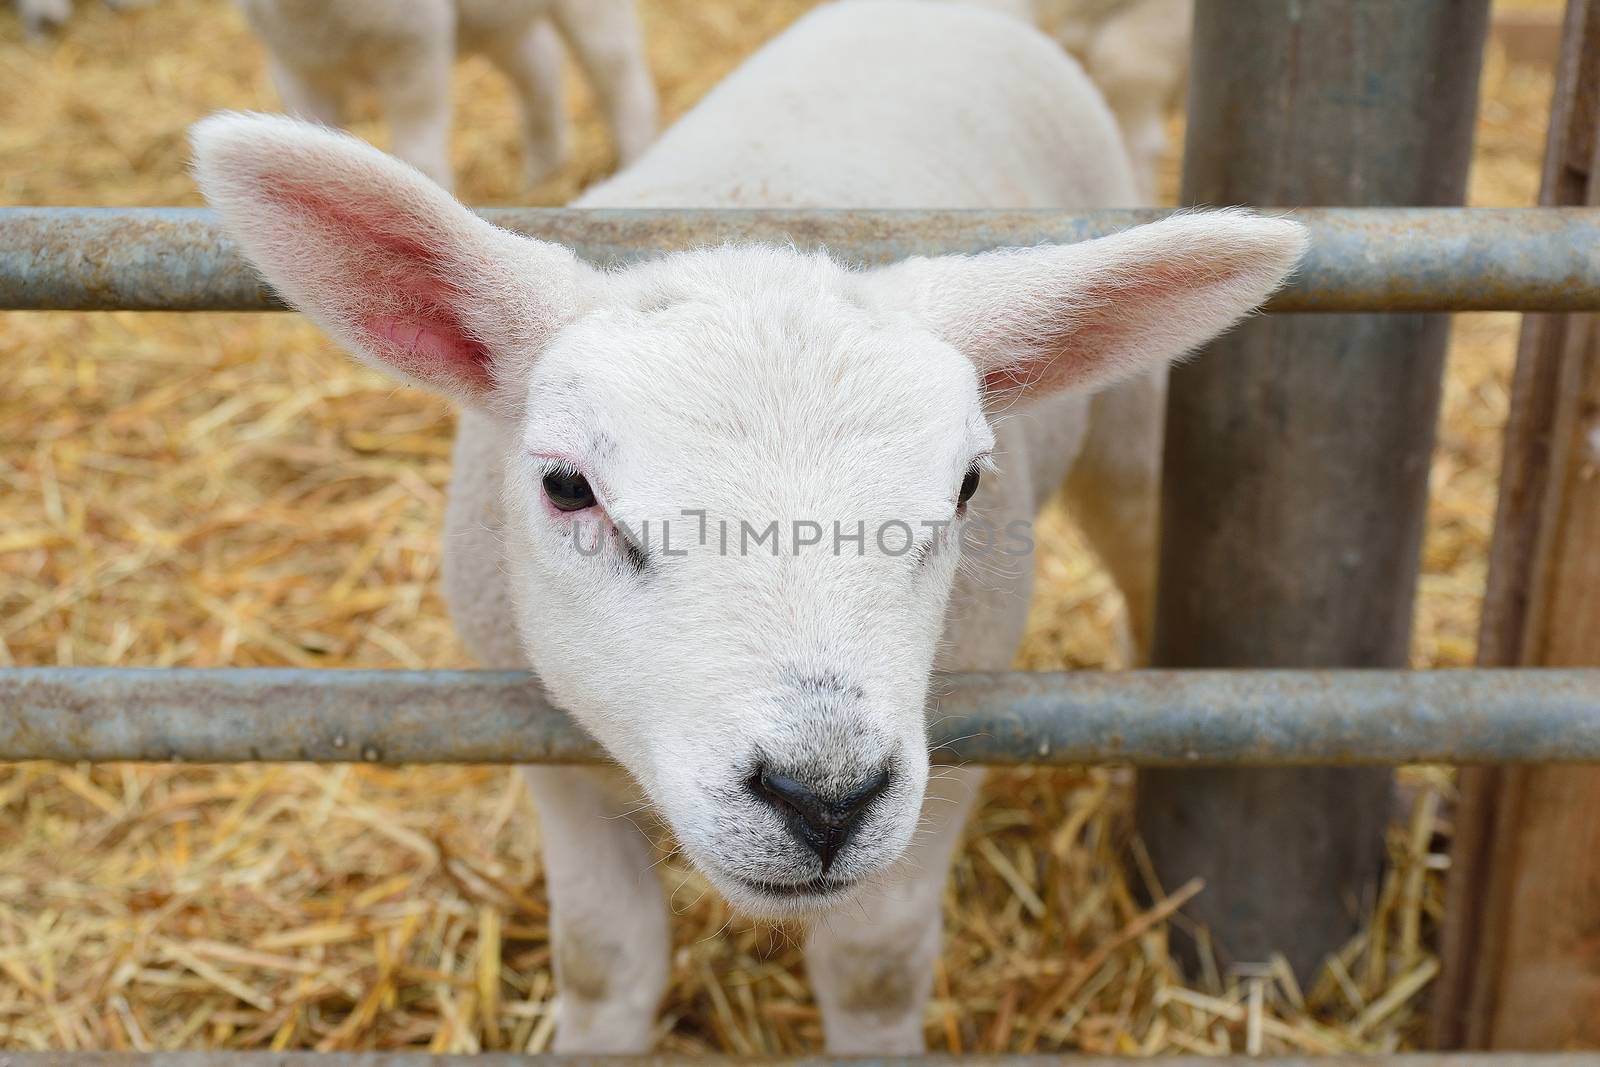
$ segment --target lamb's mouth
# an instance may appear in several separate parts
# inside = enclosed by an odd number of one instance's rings
[[[859,885],[859,881],[817,878],[802,882],[784,883],[734,876],[734,880],[749,890],[763,895],[793,899],[821,899],[849,892]]]

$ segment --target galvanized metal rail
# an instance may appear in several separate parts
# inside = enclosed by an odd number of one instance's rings
[[[1182,671],[964,674],[936,676],[929,731],[940,760],[1006,765],[1128,762],[1143,765],[1292,765],[1439,762],[1600,762],[1600,670],[1368,670]],[[583,763],[603,760],[599,746],[550,703],[530,676],[519,672],[27,668],[0,670],[0,760],[283,761],[418,763]]]
[[[1293,284],[1270,303],[1272,311],[1600,311],[1600,208],[1476,209],[1375,208],[1289,210],[1313,231],[1311,252]],[[0,310],[75,310],[262,311],[282,308],[203,209],[0,209]],[[790,242],[802,247],[825,246],[845,261],[874,265],[911,256],[1090,239],[1166,215],[1165,211],[989,211],[489,209],[482,214],[504,227],[572,246],[585,258],[598,263],[621,262],[699,245],[735,240]]]

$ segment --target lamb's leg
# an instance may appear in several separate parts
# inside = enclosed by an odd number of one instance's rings
[[[557,0],[553,11],[558,26],[595,89],[612,131],[620,161],[624,166],[642,154],[655,137],[657,118],[657,96],[647,63],[644,42],[632,0]]]
[[[559,1052],[647,1052],[651,1046],[657,1011],[667,984],[671,942],[665,900],[654,870],[651,844],[628,818],[604,772],[572,767],[537,767],[525,771],[541,820],[558,1004],[555,1050]]]
[[[385,117],[390,127],[393,154],[414,166],[447,190],[454,188],[450,160],[451,79],[455,47],[453,34],[419,34],[414,48],[410,49],[378,78],[376,86]]]
[[[269,68],[272,79],[287,110],[294,115],[330,126],[340,126],[342,119],[342,108],[339,94],[292,67],[269,57]]]
[[[921,830],[907,855],[885,879],[885,885],[868,890],[858,904],[853,902],[816,921],[807,943],[806,960],[816,998],[822,1012],[828,1052],[838,1054],[904,1054],[924,1051],[923,1018],[942,941],[941,903],[950,860],[983,775],[978,769],[938,769],[929,784]]]
[[[1069,510],[1124,596],[1127,609],[1128,667],[1148,664],[1152,639],[1160,477],[1167,374],[1162,369],[1092,397],[1089,429],[1081,452],[1069,474],[1065,488]]]
[[[527,172],[530,183],[537,184],[562,165],[569,152],[568,129],[563,97],[562,77],[563,55],[559,38],[548,19],[540,18],[532,21],[520,39],[484,42],[486,54],[514,84],[522,109]]]
[[[667,984],[670,940],[666,902],[653,868],[653,847],[628,816],[632,793],[614,772],[575,767],[529,767],[524,772],[540,819],[558,993],[556,1047],[559,1052],[645,1052],[650,1048],[657,1011]],[[456,631],[479,665],[488,670],[525,670],[529,666],[518,639],[502,554],[507,538],[501,504],[504,458],[519,439],[510,424],[467,407],[460,416],[445,523],[442,587]]]
[[[1123,133],[1144,198],[1154,199],[1158,165],[1168,142],[1166,127],[1167,109],[1183,84],[1188,69],[1189,27],[1192,21],[1192,7],[1188,0],[1136,0],[1115,14],[1099,32],[1085,59],[1086,70],[1103,91]]]
[[[26,36],[32,40],[42,40],[49,34],[59,31],[70,19],[72,12],[72,0],[17,0],[17,8]]]

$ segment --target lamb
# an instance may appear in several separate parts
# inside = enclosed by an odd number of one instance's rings
[[[1122,132],[1142,199],[1153,198],[1158,180],[1157,167],[1167,145],[1166,123],[1167,109],[1182,93],[1188,70],[1193,16],[1193,0],[942,0],[999,11],[1036,26],[1054,38],[1079,61],[1104,96]]]
[[[551,697],[601,742],[618,769],[527,768],[542,823],[559,999],[557,1047],[565,1051],[646,1051],[668,975],[669,924],[648,841],[623,813],[651,804],[703,876],[748,915],[812,917],[807,961],[831,1052],[915,1052],[939,946],[944,873],[981,776],[969,767],[930,774],[925,717],[933,670],[1006,670],[1022,633],[1033,568],[1026,556],[982,549],[974,532],[1025,523],[1063,479],[1074,509],[1127,596],[1138,634],[1146,634],[1164,367],[1257,307],[1292,271],[1306,240],[1298,224],[1235,210],[1186,214],[1093,241],[853,268],[815,250],[747,244],[700,248],[602,272],[560,246],[495,229],[409,167],[343,134],[282,117],[222,114],[198,123],[193,136],[198,183],[228,231],[275,289],[361,360],[461,404],[446,529],[445,592],[461,637],[485,668],[531,668]],[[988,11],[899,0],[858,0],[809,13],[722,83],[631,168],[588,191],[579,206],[1084,208],[1132,201],[1134,182],[1110,113],[1080,68],[1038,31]]]
[[[457,52],[483,53],[512,81],[521,102],[527,174],[535,184],[561,165],[569,150],[561,81],[562,55],[556,28],[572,48],[598,94],[623,165],[640,156],[656,134],[657,99],[631,0],[238,0],[248,21],[267,45],[272,76],[290,111],[332,126],[341,124],[343,98],[357,85],[375,89],[391,131],[393,152],[448,189],[452,186],[449,152],[451,68]]]
[[[1165,115],[1173,100],[1181,95],[1188,72],[1194,0],[1032,0],[1039,25],[1079,59],[1106,99],[1123,132],[1143,195],[1154,193],[1157,165],[1167,143]]]

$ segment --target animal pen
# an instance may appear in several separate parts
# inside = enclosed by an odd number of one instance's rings
[[[1143,777],[1138,821],[1164,885],[1202,875],[1212,887],[1196,916],[1240,960],[1282,949],[1304,971],[1346,937],[1348,901],[1376,878],[1390,766],[1421,761],[1484,765],[1467,777],[1434,1030],[1440,1048],[1600,1046],[1600,983],[1589,938],[1600,917],[1600,768],[1600,716],[1600,637],[1600,347],[1585,315],[1530,316],[1520,353],[1479,669],[1412,674],[1404,666],[1445,330],[1437,311],[1600,312],[1600,0],[1570,2],[1540,209],[1449,208],[1461,201],[1488,5],[1480,0],[1297,6],[1277,0],[1201,0],[1197,7],[1184,202],[1320,205],[1292,212],[1313,235],[1307,263],[1268,311],[1174,374],[1169,412],[1155,670],[1123,675],[970,675],[939,678],[934,743],[957,758],[992,764],[1126,762],[1154,769]],[[524,676],[492,673],[34,668],[0,670],[0,759],[387,762],[588,762],[601,754]],[[279,307],[200,211],[10,209],[0,212],[0,310],[268,310]],[[722,239],[791,239],[857,262],[1094,237],[1152,217],[1152,212],[514,211],[486,212],[493,221],[607,263]],[[125,1056],[8,1053],[0,1065],[135,1063]],[[242,1054],[199,1053],[162,1057],[183,1067],[235,1064]],[[411,1064],[412,1056],[328,1057],[317,1063]],[[1417,1062],[1501,1063],[1456,1052]],[[1223,842],[1205,828],[1239,825],[1252,831]],[[1573,1053],[1551,1063],[1600,1063]]]

